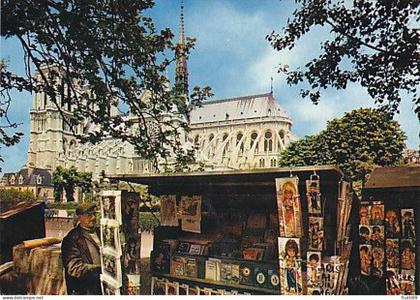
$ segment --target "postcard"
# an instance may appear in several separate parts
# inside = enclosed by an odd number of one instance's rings
[[[309,179],[311,180],[306,180],[306,194],[308,209],[309,214],[321,214],[321,199],[320,186],[320,182],[319,180],[315,180]]]
[[[411,239],[415,239],[415,222],[414,209],[401,209],[402,231],[402,238]]]

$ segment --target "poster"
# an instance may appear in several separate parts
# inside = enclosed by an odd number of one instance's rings
[[[119,232],[119,225],[115,226],[115,224],[112,220],[106,219],[102,219],[100,223],[100,227],[101,239],[102,247],[110,249],[115,252],[117,253],[121,253],[120,235]]]
[[[127,241],[124,248],[123,259],[123,265],[124,273],[127,274],[140,274],[140,238],[136,236],[130,236]]]
[[[410,239],[414,239],[415,237],[415,222],[414,209],[401,209],[402,230],[402,238]]]
[[[308,209],[309,214],[321,214],[321,201],[320,184],[319,177],[317,176],[315,177],[319,179],[315,179],[306,180],[306,193]]]
[[[371,245],[375,247],[379,247],[384,248],[384,226],[380,225],[373,225],[372,227],[371,225],[372,232],[370,240],[371,241]]]
[[[385,233],[387,238],[399,238],[401,230],[400,225],[399,210],[394,208],[390,209],[387,209],[385,215]]]
[[[359,248],[360,263],[361,269],[361,274],[369,276],[371,272],[372,262],[372,258],[371,245],[360,245]]]
[[[383,225],[384,223],[384,214],[385,216],[384,210],[384,206],[382,202],[373,202],[373,205],[371,206],[370,219],[370,225]]]
[[[280,234],[286,237],[301,237],[303,233],[302,232],[302,218],[299,194],[298,191],[298,177],[288,177],[286,178],[275,178],[276,186],[277,206],[281,213],[281,216],[279,213],[279,230]]]
[[[307,279],[308,295],[312,295],[314,294],[321,293],[321,287],[322,281],[321,283],[322,275],[322,252],[312,252],[308,251],[307,254]]]
[[[386,283],[387,295],[399,295],[401,294],[401,290],[398,275],[398,270],[396,269],[388,269],[386,272]]]
[[[383,277],[384,273],[384,262],[385,256],[383,247],[372,247],[372,258],[373,256],[372,265],[372,275],[376,277]]]
[[[121,204],[121,191],[102,191],[101,194],[100,205],[101,203],[101,218],[104,219],[113,220],[119,224],[121,225],[122,223]]]
[[[333,295],[336,293],[338,282],[340,271],[340,256],[332,256],[330,257],[324,257],[322,263],[322,274],[321,295]]]
[[[359,224],[362,225],[370,225],[370,210],[371,206],[367,203],[366,202],[362,202],[360,207],[359,210],[359,214],[360,220]]]
[[[132,192],[126,192],[124,191],[121,196],[121,210],[123,226],[123,230],[125,234],[133,233],[136,234],[138,233],[139,215],[140,197],[138,193]]]
[[[180,205],[178,214],[181,219],[181,230],[185,231],[197,233],[201,233],[201,196],[196,195],[191,197],[185,196],[181,197]]]
[[[323,224],[323,218],[321,217],[309,217],[309,235],[308,248],[311,250],[322,250],[323,248],[323,239],[324,235]]]
[[[398,269],[400,268],[400,264],[399,243],[399,239],[386,239],[386,268],[389,269]]]
[[[410,270],[415,270],[415,263],[416,265],[415,256],[415,245],[413,240],[409,239],[403,239],[401,240],[400,253],[400,263],[401,269]]]
[[[128,275],[127,273],[127,295],[140,295],[140,275]]]
[[[161,197],[160,195],[161,213],[160,212],[161,219],[161,226],[178,226],[177,210],[176,199],[176,195],[162,195]]]
[[[157,278],[158,277],[152,277],[151,288],[151,295],[166,295],[166,280]]]
[[[359,240],[360,244],[370,244],[371,238],[371,230],[369,225],[359,225]]]
[[[283,238],[278,238],[279,260],[280,265],[281,291],[281,295],[302,295],[302,272],[301,267],[302,263],[301,256],[300,242],[298,238]]]
[[[400,294],[403,295],[415,295],[415,271],[413,270],[402,270],[400,275],[397,276],[399,280],[400,288]]]
[[[107,249],[103,248],[102,251],[101,259],[102,273],[111,278],[120,285],[122,284],[122,272],[121,267],[120,256],[116,253]]]

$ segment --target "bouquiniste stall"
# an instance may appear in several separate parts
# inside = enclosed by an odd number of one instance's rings
[[[107,178],[147,185],[150,193],[161,198],[161,225],[155,229],[153,250],[151,254],[152,294],[205,295],[264,294],[302,295],[307,294],[348,294],[347,281],[351,276],[360,274],[357,254],[351,236],[357,238],[358,227],[349,225],[357,223],[358,211],[358,200],[353,194],[349,183],[345,181],[342,172],[334,166],[313,166],[315,167],[281,168],[247,171],[206,172],[196,173],[144,175],[114,175]],[[353,261],[357,262],[355,267],[350,265]]]

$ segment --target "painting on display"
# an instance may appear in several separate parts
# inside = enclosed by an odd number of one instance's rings
[[[416,261],[415,258],[415,247],[414,240],[410,239],[401,239],[400,254],[400,263],[401,269],[410,270],[415,270]]]
[[[399,239],[386,239],[385,245],[386,253],[386,268],[389,269],[398,269],[400,268],[400,264],[399,243]]]
[[[116,282],[111,279],[106,277],[106,276],[101,275],[100,278],[102,293],[103,295],[107,296],[111,296],[120,295],[120,288]]]
[[[362,202],[359,209],[359,214],[360,220],[359,224],[362,225],[370,225],[370,212],[371,206],[366,202]]]
[[[383,248],[384,246],[384,226],[382,225],[375,225],[371,226],[371,228],[372,231],[370,239],[371,245],[374,247],[379,247]]]
[[[106,249],[102,249],[101,257],[102,273],[110,277],[120,285],[121,283],[122,285],[122,273],[121,266],[120,257],[117,253],[110,251]]]
[[[112,222],[107,219],[102,219],[100,223],[102,245],[104,248],[108,248],[117,253],[121,251],[120,237],[119,232],[119,225],[115,226],[115,223]]]
[[[378,277],[382,277],[384,274],[384,262],[385,256],[383,247],[372,247],[372,267],[371,271],[373,276]]]
[[[318,176],[314,177],[317,179],[312,179],[312,175],[310,180],[306,180],[306,193],[308,209],[309,214],[321,214],[321,200],[320,185],[320,181]]]
[[[119,224],[121,225],[122,223],[121,206],[121,191],[102,191],[101,194],[100,205],[101,203],[101,219],[104,219],[113,220]]]
[[[275,178],[276,185],[277,207],[279,211],[279,231],[281,236],[290,237],[301,237],[303,233],[302,232],[302,217],[300,201],[298,189],[298,177],[288,177],[286,178]]]
[[[373,202],[373,205],[371,206],[370,213],[370,225],[383,225],[384,223],[385,216],[384,207],[383,203],[378,201],[379,202]]]
[[[191,197],[187,196],[182,196],[181,199],[179,208],[178,215],[181,219],[181,230],[185,231],[197,233],[201,233],[201,196],[195,195]]]
[[[157,278],[158,277],[152,277],[151,288],[151,295],[166,295],[166,280]]]
[[[302,272],[301,268],[302,264],[300,242],[298,238],[278,238],[279,260],[280,267],[281,289],[281,295],[302,295],[302,287],[303,289],[302,280]]]

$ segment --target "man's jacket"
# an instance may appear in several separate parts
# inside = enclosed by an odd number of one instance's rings
[[[99,277],[101,270],[100,266],[93,264],[92,258],[85,239],[92,239],[88,234],[83,234],[83,230],[79,225],[71,230],[63,240],[61,248],[62,250],[62,258],[65,271],[65,276],[68,295],[100,295],[101,293],[100,281]],[[97,232],[99,238],[99,232]]]

